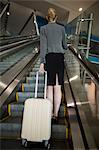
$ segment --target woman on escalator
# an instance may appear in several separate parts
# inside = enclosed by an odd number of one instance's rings
[[[48,24],[41,27],[40,32],[40,60],[41,62],[39,71],[42,73],[44,73],[44,65],[46,66],[47,76],[47,98],[50,100],[54,107],[53,108],[53,118],[57,120],[59,110],[61,102],[62,95],[61,92],[61,86],[63,85],[64,81],[64,49],[67,49],[67,45],[65,39],[65,28],[62,26],[56,23],[57,18],[56,11],[55,9],[49,7],[47,16]]]

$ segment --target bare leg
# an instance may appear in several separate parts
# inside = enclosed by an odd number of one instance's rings
[[[47,97],[51,102],[53,105],[53,86],[47,86]]]
[[[47,86],[47,97],[52,104],[53,106],[53,86]],[[53,114],[53,108],[52,110],[52,116]]]
[[[54,116],[58,117],[56,116],[58,116],[58,112],[60,107],[61,101],[61,95],[62,97],[61,90],[61,85],[58,84],[58,77],[56,73],[56,85],[54,87]]]

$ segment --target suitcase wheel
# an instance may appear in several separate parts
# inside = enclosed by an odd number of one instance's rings
[[[22,139],[22,144],[24,147],[28,147],[27,146],[28,143],[26,139]]]
[[[45,141],[44,144],[45,148],[48,150],[50,149],[50,145],[49,141]]]

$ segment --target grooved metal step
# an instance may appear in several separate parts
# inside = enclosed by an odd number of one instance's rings
[[[12,117],[11,116],[3,122],[0,123],[0,127],[1,131],[0,134],[0,138],[9,138],[7,137],[12,138],[20,138],[22,125],[22,121],[21,117],[14,117],[16,116]],[[66,133],[67,135],[66,131],[67,132],[66,128],[67,130],[67,125],[65,124],[52,124],[52,136],[51,134],[52,139],[57,139],[64,140],[62,139],[66,140]],[[64,121],[64,118],[63,119]]]
[[[31,72],[30,71],[29,76],[36,76],[36,72]]]
[[[22,102],[23,103],[26,99],[30,98],[34,98],[35,94],[34,92],[17,92],[16,95],[16,99],[19,103]],[[44,96],[43,97],[44,94],[39,92],[38,94],[38,98],[43,98]]]
[[[36,72],[38,71],[32,71],[29,73],[29,77],[36,76]],[[41,76],[45,76],[39,73],[39,77]]]
[[[2,72],[9,68],[10,67],[5,67],[7,68],[4,67],[2,68],[0,68],[0,72],[1,70]]]
[[[15,62],[0,62],[0,66],[1,65],[5,66],[3,65],[7,66],[5,65],[11,65]]]
[[[35,72],[39,71],[39,67],[35,67],[31,70],[34,72]]]
[[[13,62],[13,64],[17,62],[17,60],[13,59],[5,59],[4,61],[5,63],[9,62]]]
[[[65,105],[61,105],[59,111],[59,117],[65,117],[66,115],[66,106]]]
[[[39,67],[37,68],[34,67],[32,70],[34,72],[35,72],[39,71]]]
[[[9,138],[7,137],[11,138],[16,137],[14,138],[19,138],[20,137],[21,127],[21,123],[22,121],[20,117],[10,117],[12,116],[9,117],[4,121],[0,123],[0,132],[1,130],[0,134],[0,138]]]
[[[66,131],[67,133],[66,127],[67,129],[66,125],[62,125],[58,124],[60,125],[56,124],[58,125],[52,125],[52,139],[66,140],[66,135],[67,137],[66,133],[67,135]]]
[[[35,90],[35,84],[24,84],[26,83],[22,84],[22,92],[34,92]],[[38,92],[44,92],[44,83],[42,84],[38,84]]]
[[[21,124],[15,123],[2,123],[1,125],[0,123],[1,134],[0,132],[0,137],[3,137],[1,138],[6,137],[4,138],[11,137],[11,138],[14,137],[19,138],[20,136]]]
[[[8,111],[9,115],[13,116],[11,117],[16,116],[14,117],[19,116],[21,117],[23,114],[24,109],[24,105],[23,104],[13,103],[11,104],[9,104],[8,107]]]
[[[26,83],[31,84],[35,83],[34,84],[36,83],[36,74],[31,77],[26,77]],[[44,83],[44,77],[40,76],[39,75],[39,79],[38,83]]]
[[[20,103],[22,104],[18,103],[20,104],[16,103],[11,103],[13,104],[9,104],[8,107],[8,111],[9,115],[13,116],[11,117],[16,116],[14,117],[19,116],[21,117],[23,113],[24,109],[24,104]],[[65,110],[65,107],[62,105],[61,104],[59,111],[59,117],[61,117],[61,118],[65,117],[65,112],[64,114]],[[64,124],[64,122],[65,124],[64,119],[62,123],[62,119],[60,119],[60,124]]]
[[[38,68],[40,67],[40,64],[37,64],[33,67]]]
[[[8,110],[10,117],[2,122],[0,122],[0,127],[1,131],[0,133],[0,137],[9,138],[20,138],[22,125],[22,117],[24,109],[24,102],[29,98],[34,98],[34,94],[36,78],[36,71],[38,71],[40,63],[40,61],[38,61],[32,70],[34,71],[32,72],[30,72],[29,77],[26,77],[26,83],[23,83],[22,86],[22,91],[25,91],[23,92],[16,92],[16,98],[17,102],[16,103],[12,103],[8,105]],[[66,109],[64,105],[61,105],[59,112],[59,117],[58,124],[52,124],[52,137],[53,141],[56,140],[62,140],[66,141],[66,132],[67,126],[65,116],[65,109]],[[44,75],[40,74],[39,75],[38,93],[38,98],[43,98],[44,96],[43,92],[44,88]]]

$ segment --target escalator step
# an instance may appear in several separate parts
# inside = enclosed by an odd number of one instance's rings
[[[30,98],[34,98],[35,95],[34,92],[16,92],[16,99],[20,104],[22,102],[23,103],[26,99]],[[43,93],[38,93],[38,98],[43,98]]]
[[[67,126],[65,125],[61,125],[55,124],[53,125],[52,126],[52,139],[62,140],[66,140],[66,136],[67,132],[66,134],[67,130],[66,131]]]
[[[29,74],[30,77],[35,76],[36,76],[36,73],[38,72],[33,72],[32,70]],[[39,73],[39,77],[44,76],[44,75]]]
[[[22,84],[22,92],[34,92],[35,90],[35,84]],[[43,92],[44,90],[44,82],[43,84],[39,84],[38,87],[38,92]]]
[[[30,71],[29,76],[36,76],[36,72],[31,72]]]
[[[10,138],[14,137],[19,138],[20,136],[21,124],[15,123],[0,123],[0,131],[1,129],[0,136],[1,138],[6,137],[4,138],[10,137]]]
[[[24,109],[24,105],[23,104],[19,104],[15,103],[16,104],[13,103],[11,104],[9,104],[8,107],[8,111],[9,115],[14,116],[22,116],[23,111]]]
[[[35,65],[40,66],[40,62],[38,62],[34,65],[37,66]]]
[[[16,103],[11,103],[13,104],[9,104],[8,107],[8,112],[10,116],[22,116],[24,108],[24,105],[19,103],[20,104]],[[64,113],[63,108],[64,110],[63,106],[61,106],[59,112],[59,117],[63,117],[62,118],[65,116]],[[63,119],[63,123],[61,118],[59,122],[61,123],[59,124],[64,124],[65,123]]]
[[[7,69],[3,69],[1,70],[0,68],[0,74],[4,73],[6,70],[9,70]]]
[[[36,64],[40,64],[40,58],[36,63]]]
[[[31,77],[26,77],[26,83],[31,84],[35,83],[34,84],[36,83],[36,75],[35,75]],[[44,83],[44,76],[42,77],[43,76],[39,76],[39,81],[37,82],[42,83]]]
[[[0,62],[0,66],[3,65],[10,65],[14,63],[12,62]]]
[[[34,67],[32,70],[34,72],[40,71],[39,70],[39,68]]]
[[[0,64],[0,68],[7,67],[11,66],[13,64]]]
[[[4,61],[5,63],[9,62],[13,62],[13,64],[17,62],[16,61],[15,59],[5,59]]]
[[[0,127],[1,131],[0,133],[0,137],[11,137],[9,138],[14,137],[19,137],[20,139],[21,127],[21,123],[13,122],[5,122],[7,123],[3,122],[5,123],[0,123]],[[67,127],[66,125],[61,125],[56,124],[52,125],[52,137],[51,135],[52,139],[59,140],[65,140],[66,139],[66,135],[67,133],[66,134],[67,130],[66,131]]]
[[[9,62],[10,63],[11,62],[15,63],[17,61],[14,59],[6,59],[2,62],[6,63]]]
[[[59,117],[64,117],[66,114],[66,106],[62,105],[61,104],[59,111]]]
[[[0,71],[4,71],[10,68],[10,66],[0,66]]]
[[[1,71],[5,70],[9,68],[9,66],[3,66],[5,67],[1,66],[0,67],[0,71]]]
[[[38,68],[40,67],[40,64],[37,64],[33,67]]]
[[[10,137],[8,138],[15,137],[20,137],[21,126],[22,118],[20,117],[15,117],[9,116],[7,119],[0,123],[0,132],[1,130],[0,134],[0,138],[4,138],[3,137],[5,138]]]

